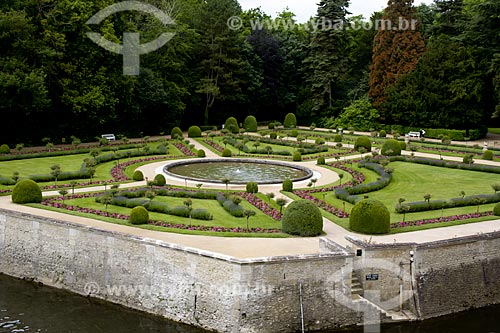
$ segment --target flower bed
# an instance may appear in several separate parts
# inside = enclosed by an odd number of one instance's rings
[[[151,220],[147,222],[150,225],[158,226],[175,229],[196,231],[215,232],[248,233],[281,233],[281,230],[277,229],[272,229],[254,228],[247,230],[244,228],[230,228],[218,226],[191,226],[184,224],[173,223]],[[81,213],[105,217],[114,218],[120,220],[128,221],[131,216],[101,210],[71,205],[66,205],[62,203],[63,197],[59,196],[55,197],[44,199],[41,204],[45,206]],[[86,198],[90,198],[102,195],[102,193],[87,193],[85,194],[78,194],[66,196],[65,200],[79,199]]]
[[[173,144],[173,145],[186,156],[193,157],[197,155],[191,150],[191,149],[187,147],[184,143],[177,142]]]
[[[264,213],[272,218],[277,221],[281,221],[282,219],[282,215],[280,212],[273,208],[268,204],[253,194],[244,192],[239,194],[241,195],[240,196],[246,200],[255,207],[262,211]]]
[[[394,229],[407,227],[414,226],[420,226],[430,224],[442,223],[458,221],[464,221],[470,219],[478,218],[482,217],[493,216],[493,212],[485,212],[481,213],[477,213],[460,215],[455,215],[451,216],[432,219],[427,219],[411,221],[401,222],[391,224],[391,228]]]

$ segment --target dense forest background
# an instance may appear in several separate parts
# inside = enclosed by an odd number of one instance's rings
[[[106,132],[131,136],[168,133],[173,126],[221,125],[228,116],[235,116],[240,122],[248,115],[255,115],[259,121],[283,119],[286,113],[294,112],[302,125],[354,127],[361,130],[391,124],[432,128],[470,129],[499,122],[500,106],[500,0],[436,0],[435,4],[413,7],[413,0],[390,0],[387,9],[368,18],[350,16],[348,0],[319,0],[317,17],[304,24],[276,24],[274,28],[251,29],[250,20],[262,20],[294,22],[294,13],[285,11],[272,19],[258,9],[243,12],[237,0],[145,0],[175,18],[175,25],[164,26],[152,15],[135,12],[123,12],[108,18],[97,27],[87,25],[86,20],[116,1],[110,0],[1,0],[0,5],[0,109],[2,120],[1,143],[31,143],[48,136],[57,142],[72,135],[87,139]],[[153,41],[163,32],[173,32],[177,35],[160,50],[141,56],[141,76],[123,76],[123,56],[109,52],[93,43],[85,34],[90,31],[101,32],[108,40],[120,43],[124,32],[141,32],[141,42]],[[378,19],[419,19],[417,30],[329,29],[320,25],[316,31],[307,27],[323,18],[349,25]],[[226,21],[233,16],[241,16],[245,23],[242,29],[230,30]]]

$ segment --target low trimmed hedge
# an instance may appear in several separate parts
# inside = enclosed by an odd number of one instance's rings
[[[244,217],[244,209],[242,206],[235,204],[231,198],[226,197],[223,193],[219,192],[217,195],[217,200],[222,207],[229,213],[233,216],[236,217],[241,218],[239,217]]]
[[[400,204],[396,204],[395,208],[396,212],[401,214],[405,212],[410,213],[452,208],[474,206],[481,204],[500,203],[500,192],[495,194],[482,194],[450,199],[448,200],[436,200],[411,202],[407,203]]]
[[[432,166],[443,167],[454,169],[483,172],[491,173],[500,174],[500,167],[498,166],[487,165],[475,164],[467,164],[454,162],[450,162],[443,160],[433,159],[421,157],[411,157],[398,156],[394,157],[389,157],[390,162],[399,161],[413,163]]]

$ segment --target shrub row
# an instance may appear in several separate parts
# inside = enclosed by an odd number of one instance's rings
[[[475,195],[457,198],[453,198],[448,200],[432,200],[428,202],[424,201],[413,202],[401,204],[396,204],[395,209],[397,213],[404,213],[421,212],[433,210],[472,206],[483,204],[500,203],[500,192],[495,194],[485,194]]]
[[[225,196],[223,193],[219,192],[218,194],[217,192],[217,200],[222,207],[233,216],[236,217],[243,217],[244,215],[244,209],[243,207],[239,205],[234,203],[232,199]]]
[[[181,198],[204,199],[209,200],[213,200],[217,199],[217,193],[208,191],[195,191],[179,190],[159,189],[155,189],[154,193],[158,196],[163,196]],[[118,195],[128,198],[139,198],[144,197],[146,193],[150,189],[138,189],[140,190],[128,191],[121,191]]]
[[[491,173],[500,174],[500,167],[496,166],[489,165],[471,164],[467,164],[434,159],[421,157],[409,157],[398,156],[394,157],[389,157],[390,162],[399,161],[421,164],[432,166],[442,167],[472,171],[484,172]]]
[[[425,129],[426,132],[425,137],[429,138],[438,139],[443,136],[449,136],[450,140],[457,141],[465,141],[466,130],[438,129]],[[397,125],[387,126],[386,130],[389,131],[398,132],[401,136],[412,131],[417,132],[422,128],[398,126]],[[482,128],[480,129],[474,129],[469,131],[469,139],[473,141],[481,139],[485,137],[487,133],[487,128]]]
[[[9,177],[5,177],[0,175],[0,185],[15,185],[16,183],[13,179]]]
[[[372,192],[382,189],[388,186],[392,179],[392,174],[388,173],[383,166],[380,165],[380,164],[362,161],[358,165],[373,171],[380,175],[380,178],[376,181],[366,184],[361,184],[356,186],[344,188],[339,188],[335,190],[335,194],[338,199],[354,204],[355,204],[363,199],[357,195]]]
[[[111,204],[117,206],[131,208],[142,206],[151,212],[154,212],[186,218],[189,217],[189,211],[188,207],[184,206],[180,206],[170,207],[167,203],[149,200],[144,198],[133,198],[131,199],[124,196],[117,196],[112,199]],[[204,220],[212,220],[213,218],[209,211],[204,209],[193,209],[191,212],[191,216],[193,219]],[[103,203],[103,197],[96,197],[96,202]]]

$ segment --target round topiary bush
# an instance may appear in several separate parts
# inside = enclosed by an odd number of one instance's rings
[[[294,138],[298,137],[299,133],[297,130],[292,130],[290,134],[291,137],[296,137]]]
[[[292,113],[290,113],[286,115],[284,122],[284,124],[283,124],[285,128],[296,128],[297,126],[297,121],[296,116]]]
[[[312,237],[320,235],[323,230],[323,218],[321,212],[318,207],[308,200],[299,200],[291,203],[287,208],[283,216],[282,222],[283,226],[283,232],[292,235],[297,235],[303,237]]]
[[[201,149],[197,151],[197,156],[198,158],[202,158],[206,157],[206,152],[202,149]]]
[[[401,154],[401,147],[399,141],[392,139],[388,139],[383,145],[381,150],[381,154],[385,156],[400,156]]]
[[[144,180],[144,176],[142,172],[140,170],[136,170],[133,175],[133,177],[132,177],[134,181],[142,181]]]
[[[340,143],[344,140],[343,139],[342,135],[338,134],[336,134],[334,138],[334,141],[338,143]]]
[[[157,174],[154,179],[154,184],[157,186],[165,186],[166,184],[166,178],[161,174]]]
[[[4,144],[3,143],[0,147],[0,154],[10,154],[10,149],[8,145]]]
[[[230,149],[226,148],[227,149],[224,149],[222,153],[222,157],[232,157],[232,151]]]
[[[258,126],[256,118],[253,116],[249,116],[245,118],[244,123],[244,127],[246,131],[251,132],[257,132],[258,128]]]
[[[133,208],[131,212],[130,218],[130,222],[135,225],[147,224],[149,220],[149,212],[142,206],[138,206],[134,208]]]
[[[258,184],[255,182],[248,182],[246,186],[246,192],[249,193],[258,193],[259,189]]]
[[[483,159],[486,160],[491,160],[489,161],[493,160],[494,156],[493,151],[488,150],[483,153]]]
[[[268,124],[268,129],[273,130],[277,127],[276,126],[274,122],[272,122]]]
[[[293,154],[293,161],[298,162],[302,161],[302,156],[301,152],[297,151],[296,150]]]
[[[386,206],[380,201],[368,199],[369,200],[363,200],[357,203],[352,209],[349,220],[349,228],[354,231],[365,234],[386,234],[390,232],[390,213]]]
[[[401,150],[402,151],[407,149],[407,145],[406,142],[402,141],[398,141],[400,146]]]
[[[198,138],[202,136],[202,132],[200,128],[201,127],[195,126],[191,126],[188,130],[188,137],[191,138]]]
[[[325,157],[319,157],[317,161],[317,165],[326,165],[326,162]]]
[[[496,204],[493,210],[493,214],[496,216],[500,216],[500,203],[499,203],[497,204]]]
[[[183,134],[182,130],[178,127],[174,127],[171,132],[171,138],[174,139],[178,138],[180,139],[184,137]]]
[[[12,193],[12,201],[17,204],[38,203],[42,202],[42,191],[37,183],[30,179],[25,179],[18,182],[15,186]]]
[[[384,138],[387,136],[387,132],[385,130],[381,130],[379,133],[379,137]]]
[[[239,133],[239,126],[237,121],[236,118],[232,117],[229,117],[226,121],[224,125],[224,128],[235,134]]]
[[[371,142],[370,138],[365,136],[360,136],[362,137],[358,137],[355,142],[354,148],[357,152],[361,147],[365,148],[367,152],[370,152],[372,148]]]
[[[285,179],[282,186],[283,190],[284,191],[289,192],[293,192],[293,182],[289,179]]]
[[[273,139],[277,139],[278,135],[276,132],[271,132],[270,134],[270,138]]]
[[[317,138],[315,141],[316,144],[319,145],[324,145],[326,143],[325,139],[321,138]]]

